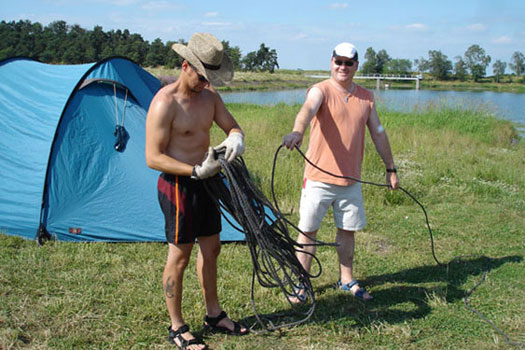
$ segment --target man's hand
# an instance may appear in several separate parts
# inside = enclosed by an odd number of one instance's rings
[[[297,147],[300,147],[302,143],[303,138],[302,134],[296,131],[293,132],[288,134],[284,136],[282,144],[287,148],[291,150],[297,145]]]
[[[399,180],[396,172],[387,172],[386,178],[387,184],[389,184],[391,188],[395,190],[399,188]]]
[[[243,138],[244,138],[242,134],[238,132],[232,132],[223,142],[214,148],[215,151],[220,151],[225,149],[225,158],[229,163],[236,157],[241,155],[244,153],[245,147]]]
[[[215,175],[220,171],[221,167],[219,162],[215,159],[214,154],[215,153],[212,147],[209,148],[207,155],[201,165],[195,165],[193,169],[193,173],[192,177],[200,180],[205,179],[211,177]]]

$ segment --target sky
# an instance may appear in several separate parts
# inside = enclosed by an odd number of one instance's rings
[[[352,42],[357,48],[363,63],[367,47],[372,47],[376,52],[384,48],[391,58],[412,60],[422,58],[428,59],[428,50],[439,50],[453,62],[473,44],[481,46],[492,59],[490,66],[497,60],[509,63],[515,50],[525,53],[525,0],[442,0],[438,1],[422,0],[373,0],[369,1],[319,0],[285,1],[269,0],[250,1],[172,0],[141,1],[135,0],[88,0],[82,1],[60,0],[0,0],[0,20],[9,21],[28,20],[46,25],[57,20],[64,20],[70,25],[77,24],[90,31],[98,24],[104,31],[128,29],[132,33],[137,33],[150,42],[159,37],[163,42],[183,39],[187,41],[194,32],[210,32],[220,39],[229,41],[230,46],[238,46],[243,56],[252,51],[257,51],[261,43],[277,52],[279,66],[283,69],[328,69],[332,50],[339,42]]]

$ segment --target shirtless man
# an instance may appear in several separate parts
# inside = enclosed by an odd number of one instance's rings
[[[187,46],[175,43],[172,47],[184,60],[181,66],[181,72],[177,81],[159,90],[149,108],[146,124],[146,162],[149,167],[161,171],[158,184],[159,201],[165,217],[166,236],[169,248],[163,276],[163,287],[168,311],[171,321],[169,329],[169,340],[179,348],[191,350],[205,350],[206,345],[196,340],[183,320],[182,306],[183,275],[188,263],[196,237],[199,245],[197,271],[205,302],[206,312],[204,327],[208,330],[243,336],[249,332],[246,328],[228,318],[220,306],[217,293],[217,260],[220,250],[221,219],[219,210],[208,195],[201,180],[216,176],[221,167],[213,155],[216,149],[225,150],[225,158],[230,161],[244,152],[243,131],[226,108],[220,96],[211,86],[225,84],[233,79],[233,66],[227,55],[223,54],[223,46],[217,38],[207,33],[194,33]],[[214,121],[229,136],[214,149],[210,146],[210,129]]]

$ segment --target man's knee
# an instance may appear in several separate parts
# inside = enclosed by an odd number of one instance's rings
[[[184,269],[188,266],[190,260],[191,250],[186,247],[174,246],[170,248],[166,264],[167,267],[179,270]]]
[[[203,250],[202,248],[202,253],[205,258],[217,259],[221,251],[221,245],[219,244],[214,244],[216,245],[206,246]]]
[[[220,255],[221,247],[219,235],[212,235],[214,236],[199,237],[199,246],[200,252],[204,258],[209,259],[215,259]]]
[[[298,237],[298,241],[310,241],[315,240],[317,233],[317,229],[316,231],[306,232],[300,232]]]

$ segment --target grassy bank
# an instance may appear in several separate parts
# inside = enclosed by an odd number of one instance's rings
[[[316,311],[310,321],[292,329],[261,335],[252,334],[242,338],[214,335],[204,339],[214,349],[509,349],[503,337],[464,307],[462,297],[480,278],[485,267],[490,269],[487,280],[470,297],[470,304],[483,313],[514,340],[525,342],[525,245],[525,142],[511,142],[517,137],[509,123],[495,119],[479,111],[474,112],[442,109],[407,113],[379,111],[388,132],[400,173],[401,184],[426,206],[435,236],[436,255],[445,264],[458,255],[469,256],[442,269],[433,261],[423,215],[418,206],[402,193],[366,186],[364,190],[368,221],[368,227],[357,235],[356,275],[375,297],[372,302],[364,304],[333,288],[339,274],[334,249],[326,246],[317,252],[324,271],[313,282],[317,300]],[[167,249],[163,244],[48,243],[40,248],[31,241],[0,235],[0,349],[173,349],[167,340],[168,319],[160,283]],[[271,164],[275,150],[291,127],[299,106],[280,105],[273,107],[234,104],[229,106],[247,134],[245,160],[256,182],[269,194]],[[246,245],[228,244],[223,246],[220,262],[219,291],[224,309],[233,317],[253,321],[253,310],[250,303],[251,262]],[[275,182],[280,207],[296,222],[303,164],[297,152],[284,151],[279,155]],[[187,323],[199,336],[204,310],[195,271],[195,254],[185,276],[184,310]],[[278,290],[269,290],[257,287],[254,298],[261,313],[275,314],[289,311],[289,305]],[[368,137],[362,178],[379,182],[384,181],[384,168]],[[334,225],[326,219],[318,235],[322,241],[333,241]],[[214,128],[214,144],[223,138]]]
[[[278,70],[274,73],[262,72],[235,72],[233,81],[229,86],[216,88],[221,91],[236,91],[269,90],[305,88],[324,78],[313,78],[310,76],[329,76],[329,71],[310,71],[288,70]],[[490,78],[484,78],[480,82],[464,81],[465,82],[451,80],[443,81],[437,81],[427,76],[421,81],[421,89],[446,90],[485,90],[505,92],[525,93],[525,79],[511,76],[504,77],[500,83],[496,83]],[[156,68],[145,68],[151,73],[165,83],[173,82],[179,74],[179,69],[168,69],[161,67]],[[390,88],[399,89],[415,89],[415,82],[398,81],[386,81]],[[376,88],[376,80],[370,80],[358,79],[359,84],[368,88]],[[383,81],[380,88],[384,88],[385,81]]]

